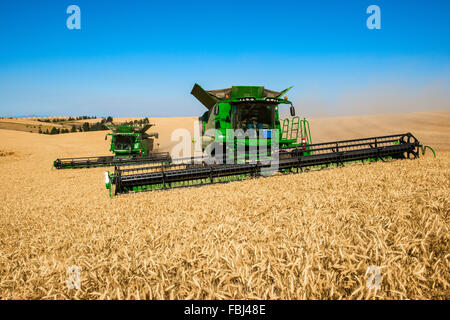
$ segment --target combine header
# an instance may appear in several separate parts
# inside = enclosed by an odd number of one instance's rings
[[[114,156],[83,157],[73,158],[63,158],[55,160],[53,164],[55,168],[59,169],[74,168],[85,168],[107,166],[112,166],[122,164],[149,163],[156,162],[170,162],[170,155],[166,152],[150,152],[153,148],[154,137],[158,137],[158,133],[145,133],[153,125],[147,124],[142,126],[136,125],[118,125],[110,124],[106,126],[112,131],[105,136],[105,141],[109,135],[111,139],[110,151],[114,152]]]
[[[148,191],[233,181],[273,173],[275,167],[277,171],[297,173],[307,169],[325,167],[332,165],[343,165],[347,162],[384,160],[388,158],[401,159],[418,157],[420,144],[411,133],[406,134],[332,142],[308,145],[308,152],[302,147],[297,147],[280,152],[280,157],[277,164],[262,161],[228,164],[211,164],[206,161],[196,164],[184,164],[132,165],[116,166],[114,174],[106,173],[106,187],[114,194],[143,191]]]
[[[295,109],[287,97],[282,97],[290,88],[279,92],[268,90],[263,87],[236,87],[220,90],[206,91],[196,84],[191,93],[208,109],[199,120],[201,121],[201,142],[203,158],[178,159],[169,164],[138,164],[116,165],[114,173],[105,172],[105,183],[111,195],[131,192],[148,191],[226,182],[276,173],[294,173],[331,166],[338,166],[357,161],[373,161],[391,159],[414,159],[419,157],[420,150],[424,151],[427,146],[422,146],[412,133],[312,144],[308,120],[295,116]],[[284,119],[281,127],[278,108],[279,104],[289,104],[292,119]],[[256,149],[260,152],[255,156],[251,151]]]

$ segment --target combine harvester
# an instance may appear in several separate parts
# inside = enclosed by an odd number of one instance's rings
[[[169,162],[171,161],[169,153],[165,152],[150,152],[153,148],[153,139],[158,137],[158,133],[145,133],[153,124],[139,125],[119,125],[109,124],[105,126],[112,131],[105,136],[105,141],[111,135],[111,141],[110,150],[115,154],[111,156],[83,157],[73,158],[63,158],[55,160],[53,165],[56,169],[81,168],[86,168],[108,166],[113,166],[121,164],[146,163]]]
[[[150,165],[146,164],[116,165],[114,173],[105,172],[105,182],[110,195],[133,192],[158,190],[227,182],[279,172],[300,172],[304,170],[343,165],[347,162],[363,161],[373,161],[389,159],[414,159],[419,157],[420,149],[424,155],[426,146],[422,146],[416,138],[410,133],[359,139],[313,144],[308,121],[295,116],[295,110],[292,103],[284,95],[290,88],[280,92],[268,90],[263,87],[235,86],[227,89],[207,91],[195,84],[191,92],[208,110],[199,119],[201,123],[201,150],[209,155],[205,158],[178,159],[169,164]],[[291,119],[284,119],[281,126],[278,108],[282,104],[290,105]],[[251,148],[263,149],[257,156],[252,158]],[[229,133],[239,129],[246,134],[242,135],[236,134],[231,136]]]

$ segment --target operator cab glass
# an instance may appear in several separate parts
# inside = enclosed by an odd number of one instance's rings
[[[133,136],[123,135],[117,135],[116,138],[115,147],[116,145],[116,150],[131,150],[132,148],[133,140]]]
[[[236,104],[235,123],[235,127],[238,129],[242,129],[246,130],[251,129],[259,130],[264,129],[273,129],[275,124],[275,117],[274,106],[267,105],[256,103],[251,104]]]

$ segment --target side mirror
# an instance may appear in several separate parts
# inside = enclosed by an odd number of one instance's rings
[[[295,108],[291,105],[290,109],[290,113],[293,118],[295,115]]]
[[[219,106],[217,103],[214,107],[214,115],[218,115],[219,113]]]

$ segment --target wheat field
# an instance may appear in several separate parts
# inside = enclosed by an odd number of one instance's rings
[[[437,145],[437,160],[429,154],[419,159],[349,165],[345,167],[193,188],[125,195],[110,199],[103,183],[104,168],[59,171],[50,169],[52,161],[58,157],[108,154],[108,142],[103,141],[104,131],[49,136],[0,129],[0,299],[449,299],[450,220],[450,151],[448,147],[450,122],[442,115],[438,117],[444,122],[438,134],[434,134],[436,126],[411,131],[420,139],[425,135],[427,144]],[[80,268],[81,289],[67,288],[68,268],[74,265]],[[367,270],[371,265],[380,269],[380,288],[369,288]],[[316,121],[311,134],[321,133],[320,121]],[[365,137],[364,132],[355,133],[356,137]],[[320,139],[335,139],[321,135]],[[161,130],[164,124],[160,118],[159,123]]]

